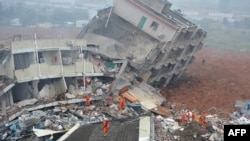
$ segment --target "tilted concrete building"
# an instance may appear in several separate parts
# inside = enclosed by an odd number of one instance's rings
[[[127,54],[131,59],[130,64],[137,77],[141,77],[144,81],[154,86],[159,87],[165,84],[167,85],[180,77],[186,69],[188,65],[194,58],[195,52],[203,46],[203,41],[207,33],[202,29],[193,23],[184,18],[180,13],[171,10],[172,4],[166,0],[116,0],[113,7],[99,11],[98,15],[91,21],[88,26],[83,29],[77,38],[84,38],[88,41],[95,41],[97,43],[105,37],[109,38],[111,41],[114,40],[119,42],[123,45],[113,45],[125,49]],[[111,51],[116,52],[116,49]]]

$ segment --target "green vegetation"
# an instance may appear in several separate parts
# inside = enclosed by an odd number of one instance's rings
[[[238,28],[230,26],[224,25],[223,22],[216,21],[205,19],[203,20],[196,23],[198,23],[208,32],[207,37],[205,41],[205,43],[211,46],[221,48],[225,48],[243,51],[250,51],[250,29],[244,28]]]
[[[61,26],[66,22],[74,22],[77,20],[81,20],[86,19],[88,18],[88,14],[87,10],[80,9],[60,8],[53,7],[49,6],[38,6],[40,5],[33,6],[29,6],[19,3],[19,4],[8,7],[9,8],[0,7],[0,26],[9,26],[12,19],[17,18],[19,19],[23,26],[31,26],[40,23],[48,22],[54,24],[61,25]]]

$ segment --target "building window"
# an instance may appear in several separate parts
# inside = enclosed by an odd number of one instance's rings
[[[157,22],[153,21],[150,26],[152,29],[156,31],[159,25]]]

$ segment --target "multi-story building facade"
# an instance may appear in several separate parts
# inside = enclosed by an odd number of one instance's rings
[[[180,77],[186,69],[188,65],[194,58],[195,52],[203,46],[203,41],[208,33],[190,21],[186,19],[178,12],[171,10],[172,4],[166,0],[116,0],[113,7],[104,11],[100,11],[96,19],[95,17],[86,29],[85,27],[85,36],[89,32],[111,38],[123,43],[126,47],[129,53],[132,54],[134,60],[140,58],[140,63],[129,63],[134,69],[138,76],[148,83],[158,87],[166,84],[167,85]],[[151,44],[152,42],[156,42],[156,44]],[[84,35],[82,31],[80,35]],[[144,32],[144,35],[140,32]]]
[[[1,51],[6,57],[1,59],[2,64],[0,68],[1,85],[5,85],[1,89],[0,96],[2,107],[8,106],[18,101],[30,98],[35,98],[54,97],[59,94],[64,93],[72,86],[75,92],[79,89],[87,87],[84,80],[91,77],[107,76],[111,75],[110,71],[114,72],[118,71],[116,64],[112,63],[112,60],[106,57],[104,59],[99,53],[92,53],[98,51],[98,46],[94,44],[86,44],[86,40],[70,39],[54,39],[38,40],[34,40],[27,40],[15,41],[11,43],[11,51]],[[110,68],[105,66],[107,63],[114,65]],[[81,84],[79,84],[78,80],[82,80]]]

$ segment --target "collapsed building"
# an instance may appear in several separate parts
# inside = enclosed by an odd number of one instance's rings
[[[126,57],[132,58],[130,61],[131,70],[136,73],[135,75],[142,78],[146,82],[156,87],[159,87],[163,85],[167,85],[181,77],[181,76],[186,69],[189,63],[191,63],[194,58],[195,52],[203,46],[203,41],[206,36],[206,31],[186,19],[178,12],[171,10],[171,6],[172,4],[165,0],[116,0],[113,7],[99,11],[98,15],[94,18],[89,23],[82,31],[77,38],[83,38],[90,42],[94,42],[103,46],[107,46],[107,50],[112,50],[112,55],[114,55],[117,51],[120,56],[121,52],[126,53]],[[112,45],[115,48],[111,48]]]
[[[34,98],[38,99],[49,98],[55,98],[61,100],[60,96],[73,97],[86,94],[101,95],[106,92],[98,91],[104,88],[108,95],[135,95],[145,109],[151,110],[167,101],[159,93],[158,89],[154,89],[171,83],[181,77],[188,65],[194,58],[195,52],[203,46],[202,42],[206,36],[206,31],[186,19],[178,12],[171,10],[171,3],[165,0],[116,0],[113,6],[109,8],[101,10],[98,13],[80,33],[75,39],[37,39],[35,35],[33,40],[16,40],[12,42],[10,49],[1,51],[0,63],[1,89],[0,93],[2,110],[3,116],[6,112],[6,107],[26,99]],[[105,81],[104,84],[97,82],[100,80]],[[46,105],[36,109],[39,110],[43,107],[47,108]],[[131,86],[129,94],[126,93]],[[56,102],[56,106],[61,104]],[[77,101],[84,102],[82,99]],[[34,111],[31,107],[30,111]],[[69,93],[73,95],[66,95]]]
[[[206,36],[206,32],[193,23],[184,18],[178,12],[171,10],[171,5],[168,1],[162,0],[148,1],[150,0],[117,0],[111,8],[100,10],[99,12],[80,33],[77,37],[79,39],[67,39],[45,40],[38,39],[30,40],[19,40],[11,42],[11,51],[3,51],[0,71],[6,88],[2,90],[1,99],[2,107],[22,100],[34,97],[38,98],[43,97],[52,97],[70,90],[72,94],[79,93],[78,89],[85,90],[88,82],[84,81],[95,77],[111,77],[114,82],[112,82],[112,92],[125,86],[133,84],[135,79],[141,82],[145,82],[155,87],[159,87],[163,85],[167,85],[180,77],[194,58],[195,52],[203,46],[202,42]]]

